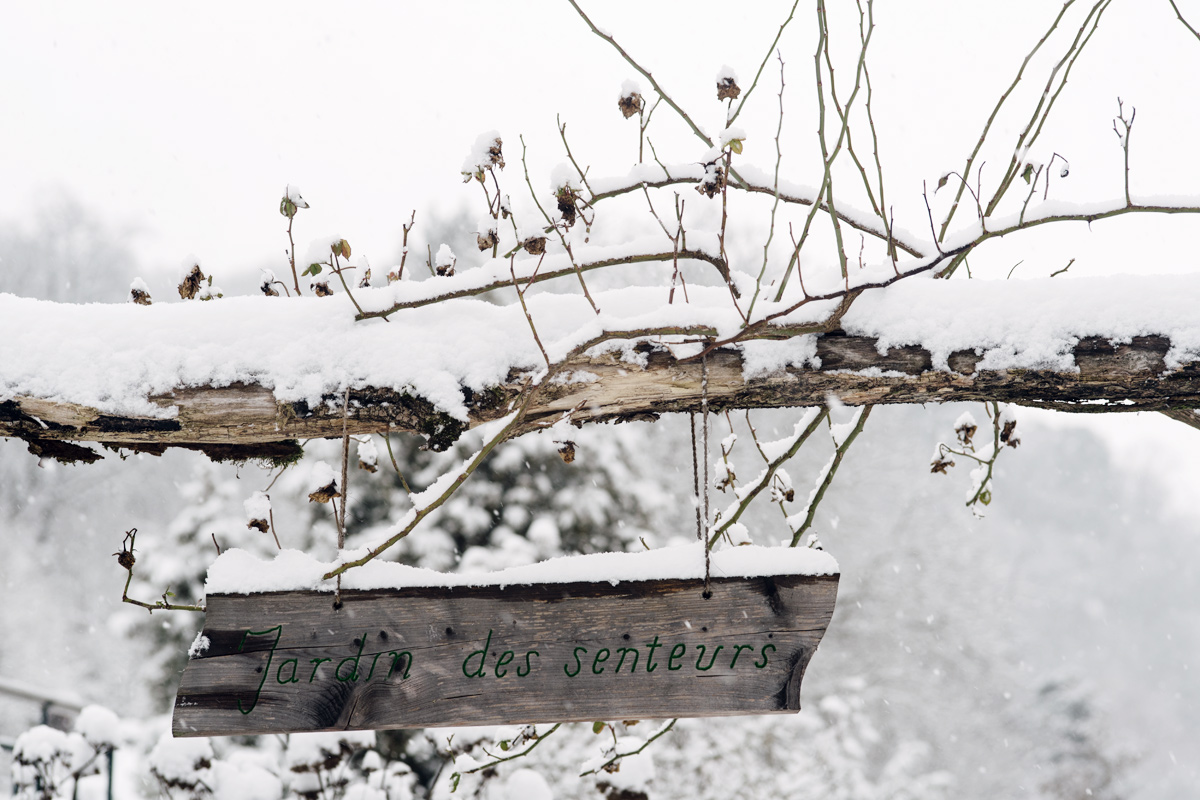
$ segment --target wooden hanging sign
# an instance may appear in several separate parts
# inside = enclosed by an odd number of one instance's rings
[[[209,595],[204,632],[208,646],[193,655],[183,676],[174,709],[173,731],[176,736],[219,735],[777,713],[799,711],[801,678],[834,612],[838,575],[782,575],[771,577],[712,579],[706,600],[702,580],[683,579],[468,587],[414,588],[373,591],[343,591],[337,610],[328,591]]]

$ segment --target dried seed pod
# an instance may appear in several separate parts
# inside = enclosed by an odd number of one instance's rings
[[[336,480],[325,486],[318,489],[308,495],[310,502],[328,503],[333,499],[343,496],[338,490]]]
[[[148,306],[152,304],[151,296],[147,292],[137,288],[131,288],[131,301],[136,304]]]
[[[575,460],[576,456],[576,444],[572,441],[568,440],[566,441],[558,442],[559,446],[558,453],[563,462],[569,464]]]
[[[121,567],[127,570],[131,570],[136,562],[136,558],[133,554],[132,550],[123,547],[123,551],[112,554],[117,557],[118,563]]]
[[[1000,436],[1001,442],[1012,448],[1018,447],[1020,443],[1020,438],[1015,432],[1016,420],[1009,419],[1005,421]]]
[[[195,298],[200,291],[206,277],[201,270],[199,264],[195,264],[187,272],[177,288],[181,298],[187,300]]]
[[[973,437],[977,431],[977,426],[972,422],[962,421],[955,429],[959,442],[965,447],[972,447],[972,443]]]
[[[558,189],[556,193],[557,207],[565,224],[568,229],[575,224],[577,216],[577,210],[576,205],[577,195],[569,186],[563,186]]]
[[[544,236],[530,236],[522,242],[521,247],[528,253],[532,255],[541,255],[545,253],[547,238]]]
[[[947,474],[947,468],[955,466],[955,462],[942,456],[937,456],[931,463],[931,473],[936,473]]]
[[[484,251],[495,247],[498,243],[498,232],[494,229],[491,229],[477,234],[477,246],[480,251]]]
[[[326,297],[334,295],[332,290],[331,290],[327,281],[310,283],[310,288],[317,297]]]
[[[269,524],[267,520],[263,519],[251,519],[247,524],[247,529],[255,529],[263,533],[267,533],[269,530]]]
[[[705,174],[696,188],[697,192],[705,195],[710,198],[721,192],[725,187],[726,183],[726,179],[723,167],[716,162],[713,162],[705,165]]]
[[[618,107],[626,120],[644,109],[644,100],[641,94],[632,91],[631,93],[622,95],[618,100]]]
[[[740,96],[741,90],[732,76],[726,76],[718,80],[717,85],[717,100],[736,99]]]

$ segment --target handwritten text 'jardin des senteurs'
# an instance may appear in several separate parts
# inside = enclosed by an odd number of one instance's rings
[[[664,640],[656,634],[651,641],[635,644],[628,633],[620,641],[604,647],[574,646],[560,654],[532,649],[492,649],[493,630],[489,630],[480,648],[468,651],[460,663],[464,678],[498,682],[526,679],[544,669],[561,670],[568,678],[581,681],[610,672],[614,675],[655,674],[665,675],[682,671],[706,673],[716,668],[719,672],[764,669],[777,648],[773,643],[717,645]],[[367,635],[362,635],[354,640],[357,652],[336,662],[331,658],[286,658],[276,661],[276,650],[284,627],[280,625],[261,631],[246,631],[237,650],[241,653],[249,637],[273,637],[253,701],[246,706],[239,700],[237,706],[244,715],[253,711],[265,685],[313,684],[331,680],[342,683],[405,680],[421,666],[411,651],[398,649],[365,652]]]

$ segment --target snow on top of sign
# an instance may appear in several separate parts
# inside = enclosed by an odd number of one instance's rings
[[[704,578],[704,548],[698,543],[635,553],[602,553],[554,558],[536,564],[477,574],[444,573],[381,560],[374,560],[342,574],[342,588],[367,590],[419,587],[471,587],[586,582],[607,582],[614,585],[628,581]],[[322,581],[322,575],[337,566],[296,550],[281,550],[272,561],[264,561],[246,551],[232,548],[224,551],[209,568],[205,591],[211,594],[245,594],[262,592],[313,590],[334,592],[334,581]],[[816,549],[767,547],[749,545],[714,551],[711,555],[711,575],[718,578],[793,575],[835,575],[840,570],[834,557]],[[348,561],[358,554],[348,550],[343,555]]]

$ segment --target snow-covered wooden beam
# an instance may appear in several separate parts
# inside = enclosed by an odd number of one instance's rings
[[[1140,336],[1117,346],[1097,337],[1080,340],[1071,354],[1078,370],[979,369],[988,351],[959,350],[950,355],[947,369],[934,369],[932,352],[920,346],[892,347],[881,354],[875,337],[850,336],[840,332],[816,336],[815,351],[820,367],[787,366],[747,379],[747,357],[736,347],[715,351],[707,357],[709,407],[713,410],[821,405],[832,393],[847,405],[919,403],[992,400],[1078,412],[1183,409],[1200,407],[1200,362],[1167,371],[1164,360],[1171,343],[1163,336]],[[146,398],[153,404],[177,412],[171,419],[107,414],[75,403],[22,396],[0,403],[0,434],[27,440],[36,454],[56,455],[55,441],[95,442],[156,452],[170,445],[205,450],[220,458],[286,458],[291,451],[287,441],[351,434],[410,432],[428,435],[437,447],[451,443],[466,427],[503,416],[525,385],[517,374],[486,391],[469,393],[470,424],[455,419],[423,399],[376,386],[351,389],[348,416],[343,420],[342,397],[328,396],[328,403],[280,402],[266,386],[243,383],[183,388]],[[665,413],[700,410],[702,362],[676,358],[667,349],[643,345],[644,364],[635,364],[617,354],[579,357],[568,368],[580,381],[547,386],[531,404],[522,429],[531,431],[571,410],[574,423],[650,419]]]
[[[599,314],[580,295],[530,294],[528,311],[464,296],[359,322],[346,298],[229,298],[205,303],[69,306],[0,295],[0,436],[20,438],[37,455],[87,461],[100,454],[69,442],[90,442],[154,452],[172,446],[204,450],[216,458],[292,458],[301,439],[390,432],[421,433],[435,449],[448,446],[470,427],[505,416],[539,384],[515,433],[532,431],[570,415],[571,422],[626,421],[700,409],[705,368],[709,409],[817,406],[833,395],[849,405],[993,400],[1077,412],[1160,410],[1191,424],[1200,405],[1200,276],[994,282],[925,280],[917,276],[859,296],[836,330],[805,334],[829,323],[837,302],[812,303],[775,318],[774,327],[753,329],[756,339],[736,342],[698,358],[702,340],[725,339],[745,329],[730,305],[728,287],[689,286],[689,302],[668,304],[660,287],[632,287],[594,294]],[[454,289],[454,278],[356,292],[364,310],[392,308],[399,299]],[[760,301],[764,317],[780,308]]]

